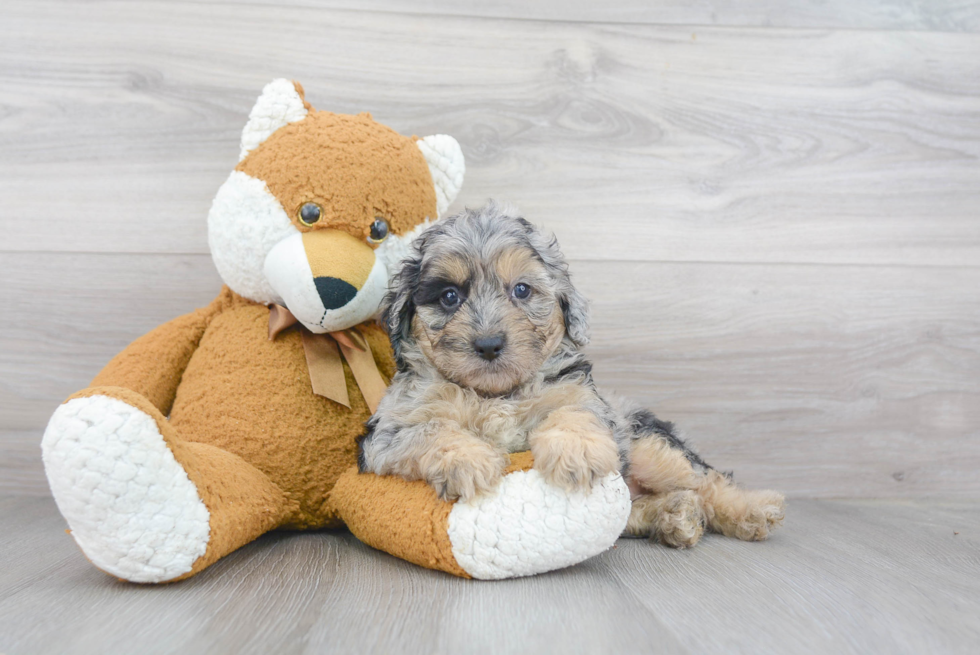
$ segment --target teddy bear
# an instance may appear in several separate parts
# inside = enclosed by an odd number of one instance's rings
[[[217,193],[208,216],[209,249],[224,285],[213,303],[155,328],[115,356],[87,388],[70,396],[53,414],[42,439],[42,457],[52,493],[77,545],[96,567],[119,578],[146,584],[186,579],[272,529],[347,528],[365,543],[417,564],[464,577],[495,579],[533,574],[574,564],[609,548],[622,531],[629,514],[629,492],[618,474],[605,479],[590,493],[570,493],[546,483],[534,469],[528,453],[514,455],[506,476],[493,492],[468,503],[444,502],[424,482],[358,473],[357,440],[395,370],[387,337],[375,320],[390,279],[412,239],[451,204],[461,186],[465,165],[459,144],[451,136],[406,137],[375,121],[370,114],[342,115],[313,109],[299,84],[281,78],[265,86],[242,131],[240,161]]]

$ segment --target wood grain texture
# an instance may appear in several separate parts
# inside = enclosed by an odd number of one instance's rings
[[[0,495],[18,495],[36,497],[44,497],[52,495],[44,473],[40,445],[43,428],[25,431],[0,429]]]
[[[418,14],[508,18],[542,21],[618,22],[635,24],[810,28],[821,29],[908,30],[971,32],[980,31],[980,6],[975,2],[960,0],[931,0],[927,2],[912,0],[775,0],[657,0],[620,0],[614,3],[603,3],[592,0],[569,0],[559,3],[506,0],[495,2],[475,0],[427,0],[403,4],[395,0],[291,0],[290,4]]]
[[[639,540],[619,540],[617,548],[573,568],[528,579],[481,583],[424,570],[370,549],[345,532],[269,534],[192,579],[175,585],[141,586],[118,582],[93,568],[63,532],[64,524],[50,499],[0,499],[0,627],[0,653],[312,653],[316,652],[403,653],[590,653],[601,652],[662,653],[731,652],[776,653],[971,653],[980,637],[980,510],[977,505],[945,502],[799,501],[791,505],[786,526],[768,542],[754,544],[708,536],[695,550],[674,551]]]
[[[212,197],[235,163],[240,129],[259,89],[274,76],[299,78],[316,106],[343,112],[374,111],[375,117],[405,133],[451,132],[462,143],[469,169],[458,207],[492,196],[517,202],[528,218],[557,232],[584,291],[595,301],[594,355],[598,380],[676,420],[708,459],[748,484],[781,488],[794,496],[977,496],[980,492],[980,306],[980,42],[976,3],[826,2],[579,3],[532,4],[422,3],[409,10],[378,0],[357,11],[344,0],[328,3],[69,2],[12,0],[4,4],[0,40],[0,303],[0,490],[46,494],[36,443],[52,410],[134,337],[213,298],[220,283],[207,254],[205,217]]]
[[[469,169],[460,204],[479,204],[489,195],[514,201],[533,219],[556,229],[572,257],[617,260],[975,265],[980,261],[980,185],[980,34],[721,28],[498,20],[288,7],[160,3],[59,3],[7,2],[0,35],[0,102],[6,109],[0,128],[0,223],[6,251],[206,252],[204,216],[216,189],[234,165],[240,129],[260,87],[275,75],[303,80],[315,105],[346,113],[370,109],[378,119],[408,134],[451,133],[461,141]]]
[[[730,265],[584,262],[572,264],[581,286],[594,303],[595,335],[591,349],[597,381],[654,408],[663,417],[677,422],[710,462],[749,485],[787,489],[792,496],[863,496],[980,495],[980,312],[980,303],[965,301],[970,289],[980,288],[979,269],[766,265]]]
[[[6,283],[0,290],[0,303],[5,309],[5,319],[0,336],[0,429],[17,430],[37,430],[44,426],[56,406],[77,389],[84,388],[111,358],[136,338],[163,323],[211,302],[222,286],[209,256],[102,254],[44,254],[0,253],[0,274]]]
[[[973,653],[980,629],[980,302],[980,4],[958,0],[613,2],[390,2],[87,2],[8,0],[0,11],[0,549],[0,653],[312,653],[316,652],[535,653],[545,652]],[[479,584],[424,570],[375,552],[344,532],[267,535],[189,581],[165,587],[122,584],[95,570],[74,546],[48,493],[39,456],[40,436],[53,408],[139,334],[211,300],[221,285],[207,252],[205,219],[213,194],[235,164],[239,132],[261,86],[281,75],[303,81],[315,106],[348,113],[366,110],[405,134],[451,133],[462,143],[469,173],[457,207],[505,198],[560,236],[580,288],[594,301],[593,355],[597,380],[677,422],[708,460],[750,485],[780,488],[792,497],[786,525],[769,543],[749,544],[713,537],[683,553],[632,540],[580,566],[531,579]],[[905,501],[807,501],[805,496],[905,497]]]
[[[963,300],[967,290],[980,288],[980,269],[973,268],[633,263],[571,261],[572,277],[593,303],[593,341],[590,350],[599,384],[655,409],[662,417],[676,421],[710,463],[736,472],[737,479],[749,485],[777,488],[793,496],[980,496],[980,304]],[[104,364],[130,341],[159,324],[209,302],[221,286],[209,257],[188,255],[48,254],[0,253],[0,275],[11,281],[0,301],[10,311],[8,324],[0,334],[0,424],[13,432],[0,432],[0,446],[12,454],[0,466],[11,471],[8,486],[22,484],[26,493],[46,493],[36,445],[53,408],[72,392],[85,386]]]

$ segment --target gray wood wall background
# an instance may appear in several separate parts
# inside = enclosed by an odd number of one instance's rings
[[[239,133],[261,87],[276,76],[300,80],[315,107],[340,112],[371,111],[377,119],[407,134],[451,133],[462,143],[469,171],[457,208],[492,197],[517,203],[527,218],[557,232],[577,281],[594,303],[594,355],[599,382],[648,404],[682,426],[707,459],[748,484],[779,488],[796,497],[978,497],[980,489],[980,5],[961,1],[768,0],[501,2],[431,0],[408,5],[390,0],[264,3],[3,0],[0,23],[0,493],[47,495],[38,446],[48,416],[64,397],[85,385],[109,358],[142,332],[209,301],[221,285],[207,252],[205,219],[212,196],[236,162]]]

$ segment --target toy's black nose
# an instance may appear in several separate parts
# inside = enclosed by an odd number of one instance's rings
[[[502,334],[489,337],[482,337],[474,340],[473,344],[476,351],[480,357],[488,361],[492,361],[498,357],[503,349],[505,340]]]
[[[337,309],[346,305],[355,297],[358,291],[354,286],[347,282],[338,278],[332,277],[315,277],[314,282],[319,296],[326,310]]]

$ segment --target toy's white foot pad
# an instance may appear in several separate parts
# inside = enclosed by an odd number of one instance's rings
[[[99,568],[115,576],[136,582],[161,582],[175,578],[191,570],[193,563],[205,553],[209,538],[209,513],[193,484],[164,441],[153,418],[125,402],[104,395],[73,399],[59,407],[50,420],[42,441],[42,452],[46,473],[56,502],[72,531],[72,535],[87,557]]]
[[[625,528],[631,510],[630,493],[620,474],[610,474],[588,493],[568,493],[545,482],[539,471],[532,470],[507,474],[492,493],[464,504],[457,502],[450,513],[448,531],[457,563],[475,579],[499,579],[531,575],[576,564],[610,548]]]

